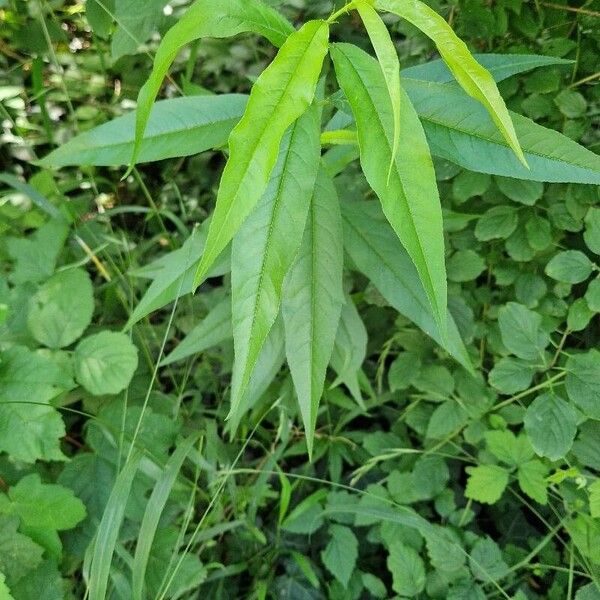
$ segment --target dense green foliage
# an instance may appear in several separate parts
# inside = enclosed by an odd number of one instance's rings
[[[355,599],[378,598],[594,600],[600,598],[600,210],[600,5],[594,0],[580,6],[516,0],[432,2],[430,7],[416,0],[357,0],[345,6],[324,0],[143,1],[123,0],[0,0],[0,109],[2,116],[0,206],[0,600],[223,598]]]

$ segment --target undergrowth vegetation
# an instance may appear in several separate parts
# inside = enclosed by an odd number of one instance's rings
[[[356,0],[347,4],[325,0],[0,0],[0,600],[289,599],[599,600],[600,583],[600,4],[507,0]]]

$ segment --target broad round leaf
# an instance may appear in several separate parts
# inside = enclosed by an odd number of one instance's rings
[[[28,316],[28,326],[31,333],[36,340],[47,347],[55,349],[70,345],[80,337],[91,322],[94,308],[93,289],[89,276],[83,269],[72,269],[57,273],[41,286],[37,293],[31,299]]]
[[[78,382],[93,395],[115,394],[125,389],[131,380],[137,367],[138,361],[137,349],[125,334],[114,332],[104,331],[98,334],[83,339],[78,345],[74,354],[74,362],[76,378]]]

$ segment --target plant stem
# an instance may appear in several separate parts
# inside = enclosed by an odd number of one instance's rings
[[[355,1],[351,1],[343,7],[334,13],[327,19],[327,23],[331,24],[331,23],[335,22],[337,18],[349,12],[355,8]]]

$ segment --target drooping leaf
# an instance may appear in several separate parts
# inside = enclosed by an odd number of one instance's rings
[[[36,568],[42,561],[43,549],[28,537],[18,532],[19,522],[19,518],[4,515],[0,515],[0,571],[7,576],[7,582],[11,586]]]
[[[547,504],[548,499],[546,478],[548,474],[548,469],[546,465],[537,459],[533,459],[522,464],[518,467],[517,477],[521,490],[528,496],[537,502],[543,505]]]
[[[400,66],[398,56],[386,25],[370,3],[365,0],[361,0],[355,5],[366,29],[374,49],[385,80],[392,108],[393,119],[392,148],[388,176],[389,176],[394,165],[398,149],[400,132],[400,113],[401,109],[400,80]]]
[[[312,197],[315,193],[315,186],[320,160],[320,131],[321,111],[316,102],[312,107],[294,123],[282,142],[279,159],[263,197],[238,232],[232,244],[232,306],[235,358],[232,381],[231,413],[235,412],[249,380],[263,345],[280,310],[283,280],[293,263],[301,243]]]
[[[367,330],[351,297],[347,296],[342,308],[331,358],[331,365],[338,375],[332,385],[336,386],[342,383],[349,389],[353,397],[363,409],[364,405],[359,380],[360,370],[366,357],[368,338]]]
[[[231,131],[243,114],[249,97],[239,94],[224,94],[213,96],[206,95],[176,98],[160,101],[152,106],[137,158],[137,162],[150,162],[175,157],[188,156],[225,145]],[[131,157],[134,145],[137,110],[98,126],[75,137],[57,148],[37,163],[41,167],[53,169],[76,165],[116,166],[127,165]]]
[[[318,407],[324,384],[327,366],[331,357],[343,301],[342,277],[343,263],[343,243],[341,217],[337,195],[331,179],[321,170],[318,176],[313,197],[311,201],[303,239],[297,259],[284,283],[282,311],[285,329],[286,354],[304,423],[308,448],[311,453]]]
[[[519,140],[530,168],[523,167],[482,106],[459,90],[447,85],[406,79],[403,85],[422,122],[431,151],[434,155],[458,164],[468,170],[536,181],[600,184],[600,157],[560,133],[538,125],[529,119],[515,113],[511,114]]]
[[[519,54],[497,54],[487,53],[485,54],[473,54],[473,58],[490,73],[495,81],[499,82],[513,75],[526,72],[536,68],[554,65],[570,65],[572,61],[550,56]],[[450,83],[456,81],[452,73],[443,60],[439,59],[401,70],[401,77],[424,80],[439,83]]]
[[[475,60],[465,44],[454,32],[448,23],[435,11],[419,0],[376,0],[375,7],[380,10],[391,12],[409,21],[434,41],[442,58],[462,88],[471,96],[485,106],[503,136],[521,162],[527,164],[508,111],[491,74]]]
[[[279,13],[259,0],[225,0],[217,3],[212,0],[197,0],[165,35],[154,58],[152,72],[138,94],[134,148],[130,163],[135,164],[140,150],[143,136],[153,103],[171,64],[182,47],[193,41],[204,37],[223,38],[230,37],[243,32],[253,32],[264,36],[277,46],[281,46],[285,40],[293,31],[292,25]]]
[[[401,91],[402,112],[401,121],[402,140],[388,180],[386,165],[390,164],[393,147],[393,116],[384,78],[377,61],[356,46],[336,43],[331,52],[340,84],[350,103],[357,123],[362,167],[369,183],[380,199],[385,215],[415,264],[443,338],[446,330],[447,291],[444,252],[442,215],[431,156],[419,120],[406,95]]]
[[[329,27],[325,21],[310,21],[286,40],[275,59],[260,76],[253,87],[244,116],[232,132],[229,141],[230,156],[224,171],[218,193],[216,207],[210,226],[206,246],[196,273],[194,283],[197,287],[204,279],[215,260],[231,240],[265,191],[272,171],[275,166],[281,141],[288,127],[305,112],[313,100],[324,57],[328,48]]]
[[[469,561],[469,565],[474,577],[478,580],[484,582],[495,581],[505,576],[508,572],[509,568],[503,558],[502,552],[497,543],[487,536],[477,541],[470,552]]]
[[[58,272],[42,285],[31,299],[28,314],[28,327],[34,338],[43,345],[55,349],[62,348],[71,344],[81,336],[91,321],[94,308],[93,289],[89,275],[81,269],[71,269]]]
[[[218,303],[198,325],[193,329],[189,333],[167,357],[161,361],[161,365],[165,366],[199,353],[232,338],[231,297],[227,297]]]
[[[344,222],[344,248],[358,269],[369,278],[387,301],[397,310],[416,324],[428,335],[441,345],[460,363],[468,369],[471,369],[469,356],[452,317],[448,315],[448,337],[445,341],[441,335],[430,305],[413,263],[386,220],[379,206],[374,202],[345,201],[342,205],[342,211]]]
[[[93,395],[115,394],[125,389],[131,380],[138,364],[138,354],[137,349],[128,336],[119,332],[104,331],[87,337],[80,341],[74,352],[74,365],[77,381]]]
[[[151,284],[144,295],[135,308],[125,327],[126,331],[137,322],[152,312],[157,310],[183,296],[192,292],[196,266],[204,251],[210,221],[206,220],[200,227],[195,229],[182,247],[131,273],[132,275],[152,279]],[[217,277],[229,272],[229,257],[224,253],[221,259],[214,264],[208,275]]]
[[[571,448],[577,431],[578,416],[576,411],[571,405],[555,394],[546,393],[536,398],[527,408],[524,419],[525,429],[535,451],[538,455],[547,457],[554,461],[564,457]]]

